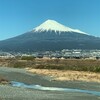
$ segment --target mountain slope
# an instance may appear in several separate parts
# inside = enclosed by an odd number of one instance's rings
[[[99,38],[92,36],[89,35],[84,32],[80,31],[81,30],[72,29],[63,25],[62,25],[55,21],[51,20],[48,20],[39,26],[33,29],[32,31],[28,32],[16,37],[1,41],[0,42],[0,50],[7,51],[18,51],[16,52],[22,51],[20,52],[29,51],[39,51],[54,50],[71,49],[100,49],[100,45],[99,47],[100,42],[100,38]]]

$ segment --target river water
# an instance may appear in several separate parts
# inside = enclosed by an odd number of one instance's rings
[[[47,87],[39,85],[33,85],[35,84],[29,85],[21,82],[11,81],[11,85],[15,87],[26,88],[34,89],[46,91],[46,90],[51,91],[57,91],[70,92],[77,92],[89,94],[93,95],[100,96],[100,92],[88,90],[74,89],[70,88],[66,88],[52,87]]]

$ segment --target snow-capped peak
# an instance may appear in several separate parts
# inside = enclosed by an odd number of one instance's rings
[[[38,32],[49,31],[62,32],[75,32],[85,34],[87,33],[81,31],[77,29],[72,29],[61,24],[53,20],[48,20],[46,21],[39,26],[35,28],[34,29],[35,33],[36,32],[40,31]]]

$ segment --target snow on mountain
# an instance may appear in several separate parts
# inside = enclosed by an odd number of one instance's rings
[[[73,29],[65,26],[59,23],[54,20],[48,20],[46,21],[39,26],[35,27],[37,28],[32,29],[36,32],[50,31],[53,31],[61,33],[62,32],[75,32],[83,34],[88,34],[77,29]]]

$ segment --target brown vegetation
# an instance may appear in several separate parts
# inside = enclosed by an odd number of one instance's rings
[[[86,59],[44,59],[40,58],[42,59],[33,58],[31,59],[24,57],[23,59],[19,58],[13,59],[0,59],[0,66],[10,67],[21,68],[28,68],[33,70],[28,70],[28,71],[39,74],[49,75],[55,77],[54,81],[55,80],[76,80],[89,81],[93,81],[100,82],[100,60]],[[0,83],[5,81],[1,78],[0,81]]]
[[[41,69],[27,69],[29,72],[42,75],[46,75],[47,77],[47,75],[54,78],[52,79],[54,80],[67,81],[71,80],[69,81],[75,81],[76,80],[80,81],[95,82],[100,82],[100,73],[87,72],[79,71],[67,71],[55,70]]]
[[[100,60],[93,60],[77,59],[33,59],[29,60],[29,57],[27,61],[25,57],[24,61],[23,59],[9,59],[3,60],[1,61],[0,59],[0,66],[12,67],[19,68],[26,68],[28,67],[38,69],[53,69],[62,70],[66,70],[81,71],[96,72],[100,72]]]
[[[53,59],[55,60],[51,59],[46,60],[48,59],[35,59],[33,60],[12,60],[9,62],[9,66],[12,67],[25,68],[27,67],[39,69],[53,69],[64,70],[68,70],[81,71],[85,71],[96,72],[100,72],[100,60],[85,60],[79,59],[81,60],[77,59],[79,60],[75,59],[67,59],[63,60],[59,59]]]
[[[8,80],[2,77],[0,77],[0,84],[8,84],[10,82]]]

